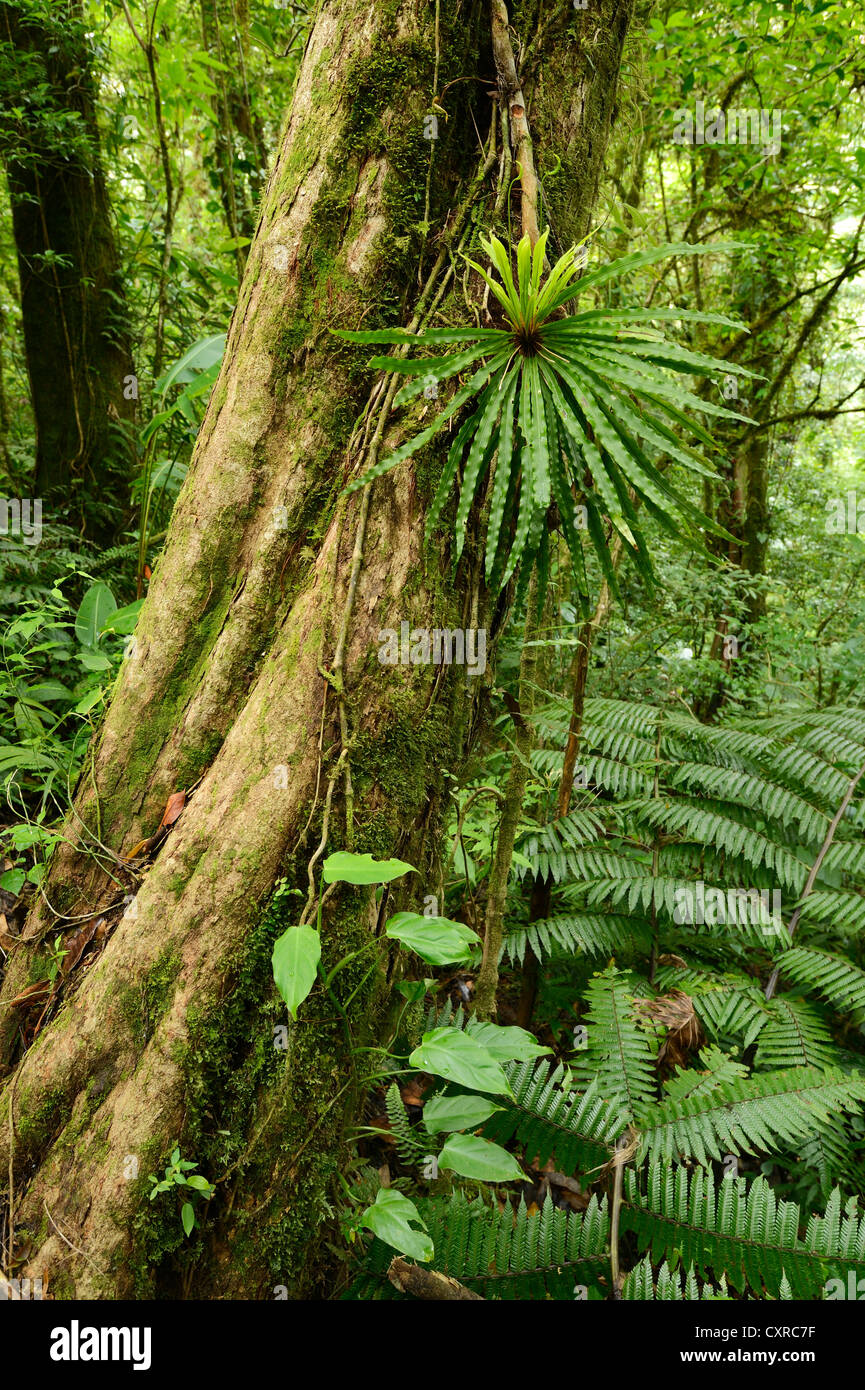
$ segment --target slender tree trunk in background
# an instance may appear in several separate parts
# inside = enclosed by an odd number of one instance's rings
[[[136,632],[136,648],[122,671],[69,832],[3,981],[0,1044],[10,1075],[0,1096],[0,1174],[15,1168],[14,1224],[30,1275],[44,1275],[57,1296],[169,1295],[265,1297],[279,1284],[293,1297],[330,1292],[324,1238],[345,1157],[343,1137],[364,1101],[355,1046],[387,1038],[390,998],[385,949],[371,976],[369,951],[334,977],[334,1000],[317,988],[291,1024],[269,978],[272,941],[299,916],[319,871],[318,846],[401,856],[419,869],[389,901],[417,905],[435,888],[448,776],[459,775],[476,725],[479,683],[462,668],[380,664],[381,629],[483,626],[488,621],[479,540],[472,532],[455,576],[443,542],[423,548],[424,516],[448,448],[431,449],[346,501],[339,493],[346,477],[400,437],[391,424],[379,443],[381,393],[358,431],[354,426],[369,397],[368,351],[346,346],[328,330],[404,322],[440,299],[453,322],[466,314],[461,284],[449,303],[452,249],[471,231],[470,212],[492,218],[500,151],[480,144],[501,122],[477,75],[494,88],[489,7],[441,0],[438,92],[451,83],[436,149],[421,301],[412,303],[431,144],[423,135],[436,66],[435,11],[389,0],[323,0],[314,25],[228,337],[224,363]],[[563,5],[537,53],[530,116],[535,149],[563,159],[549,211],[563,243],[586,225],[608,135],[629,0],[605,0],[588,14]],[[69,920],[99,912],[108,944],[26,1050],[36,1018],[8,1005],[24,984],[41,939],[59,928],[45,901]],[[146,1173],[157,1172],[176,1143],[218,1186],[200,1233],[187,1243],[174,1204],[149,1203]],[[383,916],[367,891],[334,892],[323,908],[323,963],[327,969],[371,939]],[[169,794],[196,788],[146,872],[133,873],[116,859],[155,830]],[[288,1023],[287,1052],[274,1047],[274,1030]]]
[[[236,176],[233,126],[230,107],[229,82],[231,74],[217,67],[213,74],[216,90],[211,100],[214,125],[214,160],[217,185],[229,235],[233,239],[251,235],[252,212],[242,197],[243,190]],[[200,0],[203,44],[205,48],[220,64],[227,65],[220,27],[220,12],[218,0]],[[241,276],[246,260],[246,247],[235,247],[235,258]],[[238,58],[243,59],[242,48],[238,48]]]
[[[582,622],[568,682],[572,692],[572,704],[556,812],[556,819],[568,816],[573,793],[592,651],[595,639],[607,623],[611,610],[613,594],[605,578],[601,584],[598,597],[592,617]],[[539,984],[539,961],[529,946],[526,951],[517,1010],[517,1022],[521,1027],[530,1028]],[[533,882],[529,906],[529,919],[531,923],[544,920],[550,915],[553,879],[536,876]],[[612,545],[610,558],[615,571],[620,565],[623,547],[621,539],[617,534]]]
[[[134,386],[123,384],[133,371],[114,233],[101,163],[89,50],[79,5],[45,7],[7,2],[0,5],[0,61],[4,69],[4,90],[21,93],[19,101],[0,116],[0,142],[6,166],[20,279],[24,343],[36,428],[35,491],[49,512],[62,512],[91,539],[108,542],[125,506],[134,459]]]
[[[771,451],[771,432],[732,424],[717,431],[726,465],[726,487],[723,491],[709,484],[705,497],[717,520],[735,539],[708,538],[709,547],[755,581],[745,597],[743,616],[736,621],[727,613],[718,613],[709,655],[724,675],[694,710],[700,719],[712,720],[726,699],[726,683],[740,668],[736,663],[756,659],[758,634],[753,629],[765,615],[765,595],[762,584],[765,574],[770,525],[768,503],[768,474]],[[757,381],[740,384],[744,399],[731,398],[728,406],[759,421],[766,413],[762,403],[751,398],[761,376],[771,383],[778,374],[779,355],[769,337],[749,339],[744,352],[734,358],[759,375]],[[788,298],[794,281],[780,281],[776,273],[766,273],[756,285],[747,265],[740,277],[746,288],[736,301],[737,310],[744,322],[757,323],[770,306]]]
[[[770,436],[768,431],[748,434],[740,452],[740,458],[744,485],[742,495],[742,566],[752,576],[761,578],[765,575],[769,534],[768,483],[768,468],[770,449]],[[749,598],[747,620],[749,628],[766,615],[766,595],[761,585]]]
[[[5,375],[4,377],[7,334],[7,323],[5,309],[0,304],[0,463],[7,471],[10,466],[9,440],[11,421],[5,387]]]

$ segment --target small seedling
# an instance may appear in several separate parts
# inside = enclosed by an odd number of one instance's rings
[[[155,1174],[148,1175],[153,1187],[149,1193],[151,1202],[159,1194],[173,1189],[186,1187],[202,1194],[207,1201],[215,1194],[215,1186],[202,1176],[191,1171],[197,1167],[197,1162],[181,1159],[179,1147],[172,1151],[169,1162],[164,1171],[164,1177],[161,1181]],[[195,1211],[191,1201],[187,1200],[183,1205],[181,1211],[181,1221],[186,1237],[190,1236],[196,1224]]]

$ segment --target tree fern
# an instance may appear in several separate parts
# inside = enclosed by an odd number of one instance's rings
[[[581,1092],[563,1084],[569,1077],[564,1067],[542,1062],[505,1065],[512,1095],[501,1099],[501,1108],[484,1122],[482,1134],[500,1143],[518,1140],[530,1161],[542,1167],[551,1157],[564,1172],[587,1172],[601,1166],[609,1160],[616,1140],[627,1125],[627,1112],[594,1081]]]
[[[716,1048],[706,1047],[700,1055],[700,1068],[680,1069],[663,1083],[665,1094],[674,1100],[681,1101],[687,1098],[699,1099],[711,1094],[726,1082],[732,1082],[747,1076],[747,1068]]]
[[[651,948],[652,932],[650,922],[633,917],[581,913],[554,917],[533,922],[510,924],[504,942],[505,954],[521,964],[529,947],[539,959],[563,955],[607,956],[633,952],[646,954]]]
[[[655,978],[659,988],[677,988],[686,992],[692,999],[697,1013],[707,1030],[717,1039],[739,1039],[744,1049],[754,1042],[765,1025],[767,1017],[763,995],[751,977],[727,971],[723,973],[677,965],[662,965]]]
[[[767,1020],[759,1035],[754,1065],[759,1069],[780,1069],[801,1066],[811,1066],[825,1069],[838,1063],[839,1055],[827,1025],[814,1006],[792,996],[784,996],[772,1000],[767,1006]]]
[[[806,986],[821,995],[842,1012],[850,1013],[857,1023],[865,1017],[865,973],[845,959],[831,953],[810,947],[795,946],[783,951],[776,959],[781,971],[782,976],[801,986]]]

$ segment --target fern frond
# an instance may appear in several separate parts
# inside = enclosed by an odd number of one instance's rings
[[[697,1098],[709,1095],[725,1082],[732,1082],[747,1076],[748,1069],[716,1048],[707,1047],[699,1054],[703,1069],[677,1069],[676,1073],[664,1082],[665,1093],[672,1099],[680,1101],[688,1097]]]
[[[721,974],[688,967],[664,967],[657,973],[656,982],[661,989],[679,988],[692,998],[697,1014],[710,1033],[719,1038],[741,1038],[743,1047],[751,1046],[765,1024],[767,1017],[763,995],[751,977],[727,972]]]
[[[584,1017],[589,1044],[574,1066],[575,1075],[586,1083],[593,1080],[605,1095],[631,1119],[654,1097],[656,1089],[655,1066],[659,1040],[637,1023],[633,1012],[634,998],[631,985],[613,966],[593,977],[586,990],[587,1012]]]
[[[852,1269],[858,1279],[865,1271],[865,1218],[857,1214],[854,1201],[842,1212],[842,1195],[836,1188],[829,1200],[824,1216],[811,1216],[803,1239],[799,1234],[802,1218],[797,1204],[778,1199],[762,1176],[748,1186],[743,1178],[726,1177],[716,1186],[711,1174],[700,1168],[691,1174],[684,1168],[658,1164],[651,1169],[643,1189],[634,1171],[624,1173],[623,1228],[636,1232],[642,1249],[650,1250],[653,1261],[676,1254],[685,1265],[693,1265],[698,1273],[723,1273],[740,1294],[748,1285],[759,1295],[779,1296],[784,1279],[796,1298],[817,1299],[829,1278],[845,1278]]]
[[[849,1012],[858,1023],[865,1017],[865,973],[842,957],[810,947],[794,946],[781,953],[776,959],[782,975],[796,984],[816,991],[842,1012]]]
[[[399,1157],[406,1165],[416,1165],[430,1152],[431,1140],[428,1136],[416,1133],[411,1124],[399,1091],[399,1086],[394,1082],[386,1092],[385,1103],[391,1131]]]
[[[652,928],[649,921],[632,917],[583,913],[558,916],[530,923],[514,924],[508,927],[504,947],[507,957],[522,964],[528,946],[540,960],[563,953],[607,956],[627,952],[645,953],[651,948]]]
[[[681,1270],[671,1270],[666,1260],[662,1263],[655,1279],[651,1262],[648,1256],[629,1272],[623,1283],[621,1296],[624,1301],[675,1301],[724,1300],[728,1298],[725,1276],[721,1274],[717,1289],[705,1281],[701,1286],[692,1264],[686,1274]]]
[[[838,1065],[839,1055],[825,1022],[813,1006],[802,1000],[791,996],[779,996],[767,1003],[767,1021],[760,1033],[754,1066],[760,1070],[811,1066],[823,1069]]]
[[[689,1157],[704,1165],[725,1155],[776,1151],[780,1146],[793,1148],[803,1140],[826,1128],[839,1113],[859,1108],[865,1098],[865,1080],[846,1076],[838,1069],[797,1068],[755,1075],[747,1080],[723,1083],[707,1097],[662,1100],[657,1105],[644,1105],[635,1120],[641,1133],[641,1155],[653,1161]]]
[[[821,889],[815,888],[803,903],[800,920],[803,923],[828,923],[834,928],[845,928],[858,932],[865,929],[865,898],[856,893],[830,889]]]
[[[566,816],[549,822],[543,827],[535,828],[519,837],[516,846],[520,854],[531,861],[533,874],[546,879],[552,872],[550,865],[567,863],[571,872],[579,860],[569,852],[596,842],[604,833],[603,819],[589,809],[575,809]],[[524,865],[515,865],[516,871],[520,876],[527,871]],[[556,881],[565,876],[559,871]]]
[[[609,1269],[609,1219],[605,1203],[593,1197],[584,1213],[565,1212],[556,1208],[548,1196],[541,1210],[529,1211],[522,1200],[518,1207],[491,1208],[481,1198],[470,1200],[458,1192],[447,1199],[433,1198],[417,1202],[436,1252],[429,1267],[455,1278],[487,1299],[516,1300],[555,1299],[573,1301],[575,1284],[598,1292]],[[375,1239],[366,1255],[363,1272],[348,1294],[353,1300],[392,1296],[382,1288],[395,1250]]]
[[[561,1085],[567,1074],[561,1065],[554,1067],[543,1060],[539,1062],[510,1063],[503,1066],[513,1094],[497,1099],[502,1108],[485,1121],[481,1131],[485,1136],[505,1145],[514,1138],[522,1145],[530,1163],[541,1167],[554,1156],[558,1169],[567,1173],[583,1173],[600,1167],[610,1158],[616,1140],[628,1123],[624,1109],[612,1101],[595,1081],[581,1094]]]
[[[742,820],[713,809],[711,803],[691,801],[683,797],[672,804],[662,799],[638,803],[630,808],[639,820],[657,830],[683,835],[702,844],[710,844],[752,866],[763,866],[773,870],[779,882],[798,896],[806,881],[809,866],[794,856],[788,848]]]

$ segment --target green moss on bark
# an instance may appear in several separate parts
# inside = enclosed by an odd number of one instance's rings
[[[140,982],[124,988],[120,993],[118,1001],[120,1011],[128,1026],[136,1044],[142,1050],[154,1034],[157,1024],[168,1008],[174,995],[175,983],[182,964],[181,958],[174,947],[170,946],[165,948]]]

